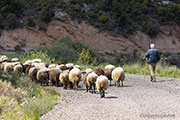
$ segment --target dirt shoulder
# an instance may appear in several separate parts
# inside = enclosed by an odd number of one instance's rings
[[[126,81],[124,82],[125,86],[123,87],[116,88],[113,86],[109,87],[106,93],[106,98],[101,99],[99,94],[97,92],[96,94],[86,93],[84,87],[81,82],[79,91],[64,90],[60,87],[53,87],[61,93],[65,100],[59,100],[59,103],[50,111],[45,115],[41,117],[41,120],[100,120],[147,120],[151,119],[162,120],[180,120],[180,110],[179,112],[180,106],[180,79],[168,78],[164,78],[158,77],[156,82],[150,82],[149,78],[148,76],[134,75],[126,75]]]

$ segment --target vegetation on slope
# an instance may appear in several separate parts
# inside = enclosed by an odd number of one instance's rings
[[[84,20],[93,25],[97,27],[104,28],[126,35],[138,30],[143,31],[150,35],[154,35],[157,34],[160,28],[160,25],[165,24],[180,24],[180,0],[172,0],[171,1],[162,0],[106,0],[0,0],[0,30],[7,29],[11,29],[17,27],[21,27],[27,25],[32,27],[36,25],[39,26],[39,29],[45,29],[45,25],[53,19],[58,9],[65,11],[74,19],[78,19],[79,21]]]

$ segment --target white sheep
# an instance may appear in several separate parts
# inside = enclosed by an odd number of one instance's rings
[[[4,69],[4,67],[7,62],[2,62],[0,66],[0,69]]]
[[[114,65],[108,64],[110,65],[107,65],[106,64],[105,69],[109,69],[112,70],[116,67]]]
[[[125,78],[125,74],[123,68],[119,67],[115,68],[112,72],[112,79],[113,79],[115,83],[115,87],[119,87],[120,85],[120,80],[121,82],[122,87],[123,86],[123,82]],[[117,86],[117,84],[118,84],[118,85]]]
[[[31,79],[33,81],[38,82],[36,77],[37,75],[37,73],[40,69],[40,67],[31,67],[29,70],[28,75]]]
[[[32,62],[35,63],[41,63],[43,61],[40,59],[33,59]]]
[[[47,67],[50,69],[56,68],[58,65],[56,64],[51,64]]]
[[[111,87],[112,76],[112,72],[115,67],[114,65],[108,64],[110,65],[106,65],[104,70],[104,74],[108,79],[109,81],[110,79],[110,85]]]
[[[96,80],[98,76],[95,72],[92,72],[88,74],[86,80],[86,89],[87,91],[85,92],[88,92],[88,88],[91,90],[92,94],[95,93],[95,88]],[[92,91],[92,86],[94,88]]]
[[[13,70],[13,64],[11,63],[6,63],[4,66],[4,72],[7,73],[14,71]]]
[[[80,65],[74,65],[73,68],[77,68],[81,69]]]
[[[46,63],[42,63],[44,62],[40,63],[32,63],[31,65],[35,66],[36,67],[46,67]]]
[[[100,96],[101,98],[105,97],[105,90],[107,90],[108,86],[108,78],[106,76],[102,75],[101,75],[97,78],[96,83],[96,87],[99,92],[100,92]]]
[[[74,65],[73,63],[68,63],[65,65],[67,68],[68,69],[73,69]]]
[[[20,64],[18,64],[14,66],[13,71],[15,73],[19,74],[23,73],[23,66]]]
[[[73,68],[69,73],[69,79],[71,83],[72,81],[73,87],[74,90],[78,90],[78,85],[81,79],[81,74],[80,69],[76,68]]]
[[[63,89],[67,89],[67,87],[69,83],[69,70],[65,70],[60,74],[59,79],[60,81],[63,85]]]
[[[85,70],[85,73],[90,73],[94,71],[90,68],[89,68]]]
[[[11,61],[14,62],[18,62],[20,60],[17,58],[12,58]]]
[[[32,61],[30,60],[29,60],[25,61],[26,62],[22,65],[31,65]]]
[[[8,60],[8,57],[4,55],[2,57],[1,55],[0,61],[3,61],[1,62]]]

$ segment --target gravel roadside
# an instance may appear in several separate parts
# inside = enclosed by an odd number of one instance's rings
[[[115,88],[114,86],[109,87],[106,93],[106,97],[101,99],[99,94],[97,92],[96,94],[86,93],[84,85],[83,86],[81,82],[79,91],[68,90],[64,90],[60,87],[52,87],[61,93],[61,95],[66,99],[62,100],[59,100],[57,105],[50,111],[46,114],[41,117],[41,120],[180,120],[180,79],[171,78],[167,78],[157,77],[157,82],[150,82],[149,76],[135,75],[131,75],[127,74],[126,79],[124,83],[124,87]]]

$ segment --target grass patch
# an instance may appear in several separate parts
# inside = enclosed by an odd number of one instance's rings
[[[161,63],[158,63],[156,69],[156,76],[163,77],[167,77],[180,78],[180,69],[175,66],[162,66]],[[128,65],[124,65],[123,67],[126,73],[131,74],[147,75],[150,75],[149,65],[148,64],[142,65],[138,63],[133,63],[135,64]]]
[[[56,102],[55,98],[61,95],[54,90],[49,88],[47,88],[47,89],[40,86],[32,82],[31,82],[29,78],[25,76],[17,76],[13,74],[7,75],[2,75],[2,72],[0,75],[0,88],[1,86],[0,93],[0,115],[2,120],[13,120],[11,119],[18,120],[39,120],[40,116],[41,116],[51,110],[52,108],[56,103]]]

